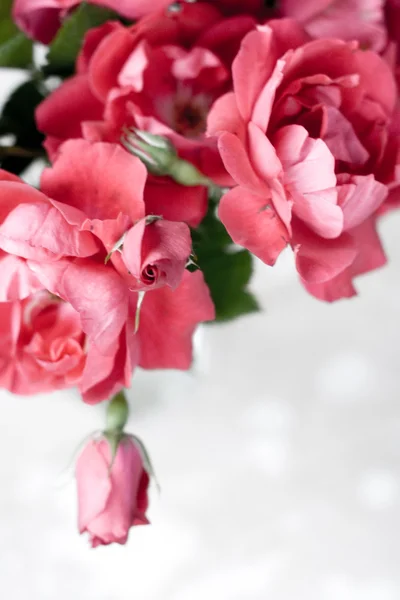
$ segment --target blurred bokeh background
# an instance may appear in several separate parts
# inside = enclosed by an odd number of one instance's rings
[[[129,395],[132,411],[128,429],[141,437],[150,451],[161,487],[161,495],[153,487],[149,515],[153,525],[132,530],[128,546],[91,549],[77,531],[73,459],[84,437],[103,426],[104,406],[85,406],[74,391],[36,397],[16,397],[0,391],[0,598],[7,600],[263,600],[396,600],[400,599],[400,211],[382,219],[380,229],[389,260],[386,268],[358,279],[359,297],[328,306],[307,295],[297,280],[290,251],[282,255],[275,269],[257,263],[252,286],[263,311],[228,324],[203,327],[196,336],[196,359],[191,372],[137,372]],[[23,77],[19,72],[1,71],[0,102]]]

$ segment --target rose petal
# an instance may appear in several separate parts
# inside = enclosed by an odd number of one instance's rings
[[[140,324],[138,333],[140,340],[140,366],[147,369],[165,368],[188,369],[192,361],[192,336],[198,324],[204,321],[209,321],[215,319],[215,310],[207,287],[204,281],[202,273],[198,271],[191,273],[185,270],[181,283],[174,291],[167,287],[160,288],[146,294],[141,307]]]
[[[288,242],[288,233],[285,226],[273,208],[271,197],[256,195],[241,187],[236,187],[224,195],[220,202],[218,214],[234,242],[246,248],[267,264],[273,265],[280,253],[286,246]]]
[[[101,142],[92,144],[84,140],[72,140],[67,142],[61,147],[59,156],[53,167],[44,170],[41,179],[41,190],[52,198],[63,203],[80,209],[91,219],[116,219],[120,213],[128,215],[133,222],[141,218],[144,214],[143,191],[147,175],[146,169],[142,162],[128,153],[120,146]]]

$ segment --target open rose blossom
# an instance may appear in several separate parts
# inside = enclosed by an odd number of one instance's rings
[[[149,524],[145,514],[148,506],[147,490],[150,478],[144,468],[140,452],[135,444],[129,436],[124,436],[119,444],[115,457],[112,457],[112,451],[109,443],[106,438],[90,441],[78,457],[76,468],[78,495],[79,529],[80,533],[88,532],[92,547],[114,543],[125,544],[128,538],[130,528],[137,525]]]
[[[22,30],[29,36],[36,40],[46,44],[50,42],[57,32],[62,23],[63,18],[67,16],[69,12],[81,4],[83,0],[14,0],[13,11],[13,16],[15,21]],[[111,9],[123,16],[132,19],[139,17],[149,11],[149,0],[88,0],[88,3]],[[166,7],[171,3],[170,0],[152,0],[150,10],[155,10]]]
[[[71,138],[84,137],[90,141],[120,142],[123,128],[134,126],[141,130],[167,137],[172,141],[180,157],[196,165],[200,171],[222,185],[232,182],[220,160],[215,141],[205,136],[207,115],[213,102],[231,87],[230,67],[243,36],[255,26],[255,19],[247,14],[225,18],[212,4],[201,3],[183,4],[178,12],[168,11],[157,12],[129,27],[116,22],[110,22],[88,32],[77,62],[77,74],[63,83],[36,110],[37,127],[47,135],[45,147],[53,159],[61,142]],[[204,188],[196,190],[200,204],[205,194]]]
[[[95,402],[118,391],[96,382],[106,373],[129,387],[132,372],[137,364],[145,368],[168,368],[189,369],[192,359],[192,335],[198,323],[214,319],[215,312],[209,292],[200,271],[189,273],[184,267],[191,250],[189,230],[186,224],[155,219],[146,220],[143,193],[146,177],[146,170],[142,163],[118,145],[105,143],[90,144],[84,140],[71,140],[62,146],[55,164],[43,172],[40,189],[62,206],[82,211],[86,217],[82,227],[98,239],[102,248],[91,263],[92,274],[88,274],[77,265],[64,271],[64,266],[58,263],[58,269],[52,269],[46,264],[35,264],[34,272],[51,292],[70,301],[72,296],[78,309],[83,303],[85,328],[97,339],[104,337],[110,341],[109,352],[103,345],[90,364],[90,387],[84,397],[87,402]],[[95,284],[103,275],[113,279],[106,294],[97,292]],[[135,330],[138,290],[149,290],[141,303],[139,329]],[[120,337],[119,353],[112,361],[114,343]],[[103,297],[110,299],[108,304],[104,303]],[[123,242],[125,234],[127,244],[125,248]]]
[[[70,305],[55,298],[45,291],[41,291],[23,300],[0,303],[0,386],[18,394],[30,394],[72,386],[79,383],[85,365],[86,355],[84,348],[85,336],[82,330],[79,315]]]
[[[132,369],[130,360],[132,347],[125,329],[129,300],[126,296],[126,287],[118,273],[102,264],[101,244],[90,231],[84,231],[85,214],[77,208],[60,203],[4,172],[0,172],[0,263],[2,267],[0,282],[0,310],[12,320],[2,323],[4,343],[9,343],[10,354],[7,359],[2,354],[3,385],[13,391],[26,394],[50,389],[52,381],[56,388],[77,385],[84,399],[94,402],[107,398],[129,382]],[[37,295],[45,289],[57,298],[56,302]]]
[[[194,28],[202,15],[215,12],[217,7],[225,15],[230,16],[242,13],[257,16],[262,19],[272,15],[272,11],[266,9],[264,0],[217,0],[197,2],[200,8],[191,9],[192,0],[183,0],[176,2],[172,0],[86,0],[91,4],[111,9],[120,15],[129,19],[136,19],[145,15],[157,14],[162,15],[173,15],[189,12],[188,25]],[[13,11],[14,20],[25,33],[34,39],[46,44],[52,40],[61,25],[63,19],[68,16],[69,12],[81,4],[83,0],[14,0]],[[196,15],[193,20],[191,14]],[[153,25],[152,29],[156,29]]]
[[[22,182],[15,176],[0,171],[0,311],[5,317],[0,333],[4,349],[0,354],[2,384],[16,393],[28,393],[77,385],[85,402],[95,403],[108,398],[130,384],[133,371],[138,364],[146,368],[190,368],[192,354],[191,338],[198,323],[214,318],[214,307],[201,273],[184,271],[191,249],[190,233],[187,224],[156,219],[146,224],[143,191],[147,174],[141,162],[117,145],[100,143],[92,145],[82,140],[65,143],[53,168],[44,170],[40,192]],[[138,293],[141,289],[150,289],[142,302],[139,330],[136,317]],[[125,233],[128,246],[121,252],[112,250]],[[143,230],[137,235],[137,222]]]
[[[222,197],[219,215],[234,241],[246,247],[271,266],[288,243],[295,251],[297,268],[304,284],[315,296],[330,301],[356,293],[351,280],[354,276],[382,265],[386,261],[375,228],[376,216],[390,189],[397,186],[398,138],[393,132],[392,125],[396,99],[396,86],[392,73],[384,61],[374,52],[360,50],[355,42],[347,43],[335,39],[310,41],[294,21],[282,19],[259,28],[246,36],[233,65],[234,92],[227,94],[215,102],[209,118],[209,134],[219,135],[219,149],[226,167],[238,185]]]

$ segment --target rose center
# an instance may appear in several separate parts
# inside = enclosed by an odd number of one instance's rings
[[[183,103],[181,102],[176,102],[174,109],[174,128],[177,133],[184,135],[187,137],[197,137],[206,131],[206,121],[207,111],[201,102],[196,102],[196,99],[192,99]]]
[[[156,281],[158,273],[157,268],[155,265],[150,264],[145,267],[142,272],[142,277],[143,283],[150,285],[152,284]]]

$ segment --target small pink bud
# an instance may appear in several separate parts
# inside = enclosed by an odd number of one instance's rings
[[[137,289],[145,291],[161,287],[165,285],[175,288],[179,285],[187,262],[191,252],[191,239],[189,227],[185,223],[169,221],[161,219],[152,220],[148,218],[141,220],[128,231],[124,239],[122,253],[124,263],[129,272],[138,282]]]

